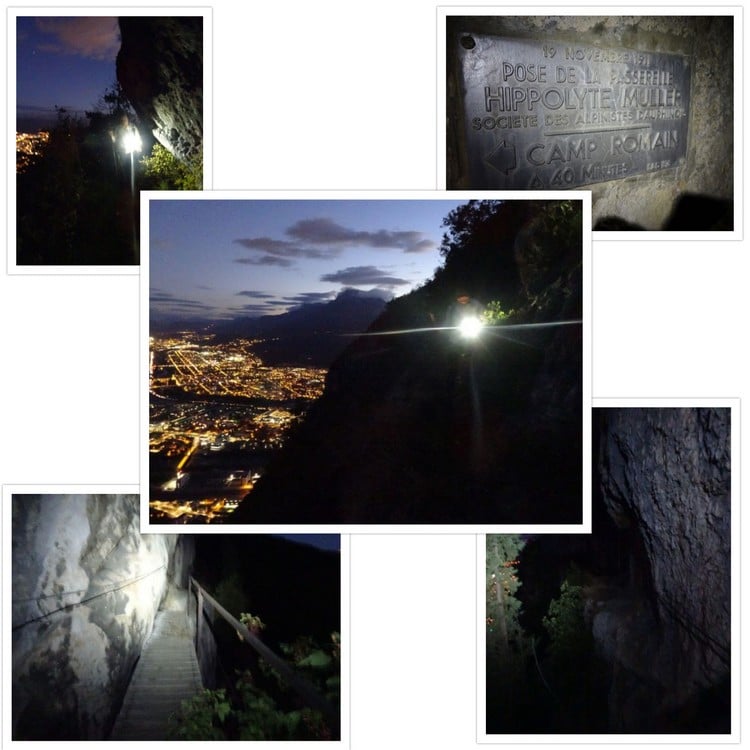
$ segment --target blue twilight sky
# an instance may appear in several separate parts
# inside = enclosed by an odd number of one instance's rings
[[[439,249],[443,233],[442,220],[452,209],[466,201],[413,199],[393,200],[313,200],[208,199],[202,200],[150,200],[149,235],[150,310],[152,318],[204,318],[220,319],[281,313],[302,303],[331,300],[346,287],[366,291],[378,289],[388,296],[401,296],[430,278],[442,260]]]
[[[55,105],[82,115],[84,111],[94,109],[107,88],[112,86],[116,80],[115,61],[120,45],[120,38],[117,17],[36,17],[18,16],[16,20],[16,102],[18,129],[27,130],[46,119],[47,126],[55,121]]]
[[[322,550],[333,551],[340,552],[340,535],[334,534],[281,534],[275,535],[298,543],[312,546]]]

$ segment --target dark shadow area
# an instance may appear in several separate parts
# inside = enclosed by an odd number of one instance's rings
[[[246,535],[196,535],[196,555],[192,574],[210,591],[216,592],[222,581],[231,583],[229,587],[238,600],[224,603],[231,611],[250,611],[261,616],[268,625],[264,637],[270,645],[290,640],[299,635],[310,635],[319,639],[327,639],[332,631],[340,630],[340,554],[266,535],[253,535],[251,545]]]
[[[194,576],[216,600],[286,663],[337,711],[339,706],[340,620],[340,554],[275,537],[255,534],[250,545],[246,536],[197,537]],[[310,707],[277,670],[239,636],[239,632],[209,603],[200,614],[196,647],[205,686],[211,689],[214,703],[205,696],[195,701],[177,718],[175,739],[337,739],[341,730]],[[226,716],[215,706],[226,704]],[[196,727],[196,719],[206,726]]]
[[[17,265],[125,265],[138,263],[138,190],[132,195],[130,180],[130,161],[116,152],[106,131],[94,129],[62,112],[43,152],[24,172],[17,174]],[[137,173],[139,167],[136,161],[134,167]]]
[[[686,537],[682,517],[692,514],[695,502],[718,516],[728,512],[725,493],[727,477],[716,479],[728,444],[728,424],[718,412],[695,410],[620,410],[594,409],[594,452],[592,535],[488,535],[487,540],[487,734],[725,734],[731,731],[731,711],[728,586],[729,581],[728,530],[694,528]],[[680,442],[678,462],[690,461],[707,483],[690,498],[672,505],[644,492],[651,469],[638,467],[638,451],[661,454],[664,467],[671,466],[669,434]],[[690,566],[701,566],[704,580],[696,581]],[[693,555],[671,554],[676,546],[691,550]],[[635,499],[631,502],[618,493],[625,486]],[[677,474],[665,480],[679,486],[681,479]],[[687,425],[685,441],[678,432]],[[614,412],[629,412],[624,419]],[[627,469],[619,464],[623,455]]]
[[[713,231],[730,231],[734,230],[733,209],[733,202],[729,200],[723,200],[702,195],[684,194],[678,198],[671,214],[662,228],[666,231],[690,230]]]
[[[575,523],[580,522],[582,498],[582,219],[579,201],[472,201],[446,216],[442,253],[446,261],[420,289],[390,302],[379,318],[330,365],[324,393],[290,432],[284,447],[272,459],[265,474],[231,517],[231,522],[270,523]],[[462,336],[460,325],[471,318],[485,321],[475,338]]]
[[[676,201],[669,217],[661,228],[662,231],[734,231],[733,204],[732,200],[724,200],[702,195],[688,194],[683,194]],[[593,228],[596,231],[642,231],[646,228],[611,215],[597,220]]]

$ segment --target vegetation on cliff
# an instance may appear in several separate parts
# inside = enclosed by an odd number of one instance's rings
[[[391,301],[366,334],[353,342],[331,366],[324,395],[312,408],[267,473],[235,515],[235,521],[392,523],[543,522],[577,522],[581,512],[582,338],[582,218],[580,201],[469,201],[444,218],[443,264],[423,287]],[[457,316],[468,307],[495,318],[474,342],[457,335]]]

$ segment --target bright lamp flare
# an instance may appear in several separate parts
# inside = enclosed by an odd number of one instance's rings
[[[463,338],[472,339],[477,338],[482,327],[482,323],[478,317],[470,316],[462,319],[458,327],[459,332]]]
[[[123,147],[126,153],[130,154],[136,151],[140,152],[142,144],[140,136],[137,130],[128,130],[123,137]]]

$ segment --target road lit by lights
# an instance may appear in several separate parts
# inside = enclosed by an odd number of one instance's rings
[[[210,523],[231,513],[238,505],[236,500],[220,497],[212,497],[194,501],[169,501],[153,500],[149,502],[150,509],[174,521],[179,520],[186,522]]]

